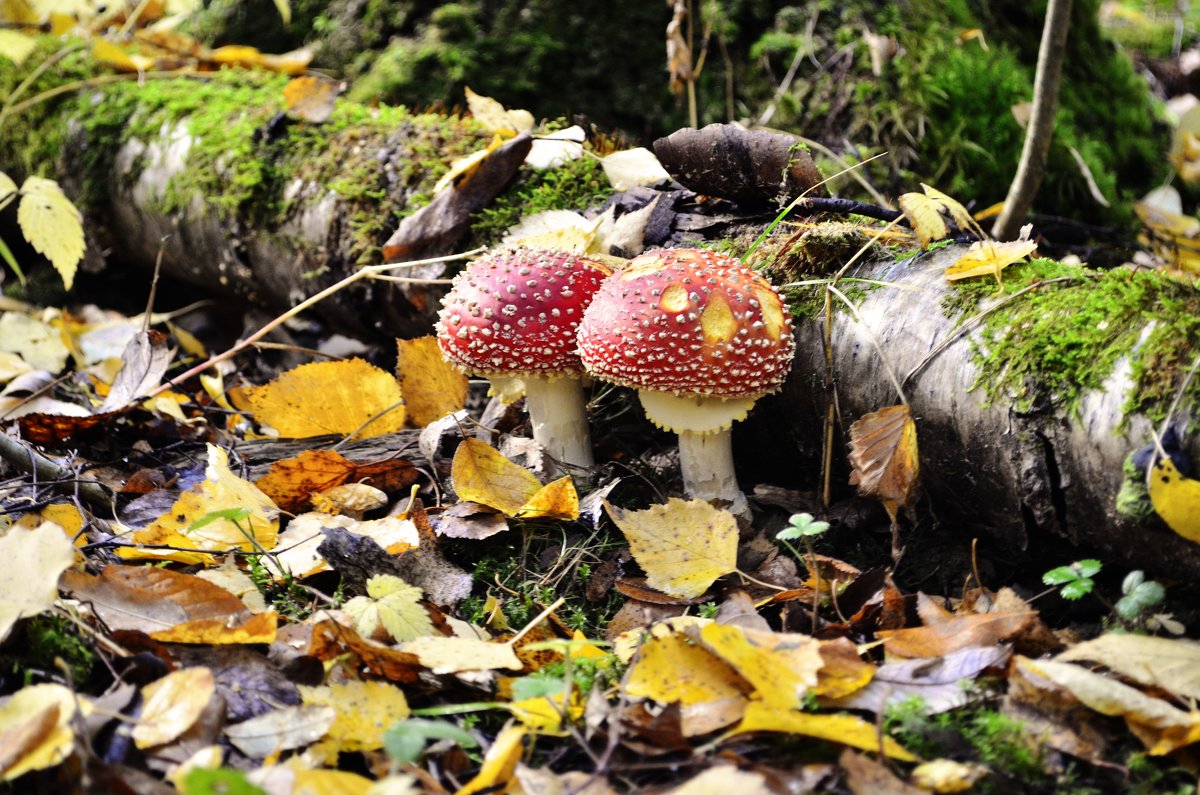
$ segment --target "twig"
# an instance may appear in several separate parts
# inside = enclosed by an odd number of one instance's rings
[[[81,476],[33,449],[24,445],[5,434],[0,433],[0,457],[19,469],[45,481],[50,485],[61,488],[68,482],[74,484],[80,496],[93,506],[99,508],[112,508],[112,499],[104,486],[97,481]]]

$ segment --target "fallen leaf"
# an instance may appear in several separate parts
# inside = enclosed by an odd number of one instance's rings
[[[0,313],[0,349],[20,356],[30,367],[54,373],[59,372],[65,365],[71,353],[63,341],[62,332],[54,326],[22,312],[8,311]]]
[[[74,748],[75,736],[72,726],[77,704],[85,715],[91,711],[87,701],[79,698],[70,689],[58,684],[38,684],[23,688],[14,693],[0,705],[0,737],[7,741],[0,747],[0,753],[18,750],[6,742],[11,741],[22,751],[14,758],[8,758],[2,772],[4,781],[11,781],[31,771],[41,770],[60,764]]]
[[[532,473],[509,460],[486,443],[474,438],[466,438],[459,444],[452,462],[451,477],[454,488],[460,500],[475,502],[495,508],[509,516],[515,516],[543,486]]]
[[[732,514],[715,508],[704,500],[685,501],[673,497],[667,503],[639,511],[626,511],[605,502],[606,509],[629,542],[632,554],[647,575],[647,583],[652,587],[674,595],[689,598],[703,594],[716,579],[735,570],[738,535],[737,523]]]
[[[421,590],[405,583],[401,578],[390,575],[377,575],[366,581],[367,595],[354,597],[342,607],[356,621],[356,630],[361,636],[383,640],[388,638],[378,638],[377,634],[382,629],[392,642],[401,643],[434,634],[434,626],[428,612],[421,602],[422,594]]]
[[[52,607],[58,597],[58,582],[61,574],[71,566],[75,558],[75,550],[71,540],[60,525],[50,522],[43,522],[33,529],[14,527],[0,537],[0,559],[6,562],[0,570],[0,640],[6,639],[16,622],[22,618],[36,615]]]
[[[283,91],[286,113],[289,118],[315,124],[323,123],[329,119],[334,109],[336,100],[344,88],[343,82],[318,75],[303,75],[292,79],[284,86]]]
[[[388,503],[386,492],[364,483],[346,483],[323,491],[312,496],[314,507],[321,512],[337,515],[345,515],[355,519],[360,519],[364,513],[381,508]]]
[[[468,386],[468,379],[464,373],[445,360],[439,347],[436,336],[428,335],[417,339],[397,340],[397,374],[406,405],[408,421],[413,427],[423,427],[464,407]]]
[[[1022,612],[959,616],[936,625],[878,632],[877,637],[884,641],[884,647],[888,654],[903,658],[931,657],[942,657],[958,650],[973,646],[992,646],[1012,639],[1020,634],[1038,614],[1034,612]]]
[[[1084,660],[1098,663],[1139,684],[1166,690],[1184,700],[1200,700],[1200,642],[1179,638],[1169,638],[1109,632],[1091,640],[1076,644],[1054,658],[1060,661],[1077,661]]]
[[[801,735],[823,739],[867,751],[881,751],[889,757],[902,761],[918,761],[916,757],[890,737],[881,735],[876,725],[855,716],[842,714],[821,714],[774,708],[762,702],[751,701],[741,722],[730,734],[734,735],[758,731],[767,731]]]
[[[645,641],[638,650],[626,679],[625,692],[628,696],[650,698],[664,704],[676,702],[686,706],[735,698],[746,699],[752,687],[730,665],[707,650],[694,644],[681,634],[668,634],[661,637],[653,637]]]
[[[862,416],[850,426],[850,462],[853,468],[849,484],[857,486],[859,495],[877,497],[884,505],[895,524],[898,507],[910,505],[916,499],[919,468],[916,428],[907,404],[885,408]]]
[[[466,86],[465,91],[468,108],[477,121],[490,131],[508,136],[533,129],[534,119],[529,111],[518,109],[507,109],[498,101],[493,98],[477,94]]]
[[[959,258],[945,270],[944,274],[947,280],[953,281],[980,276],[993,276],[999,285],[1001,282],[1000,272],[1007,266],[1024,259],[1037,250],[1036,241],[1020,240],[1009,242],[999,242],[988,240],[977,241]]]
[[[1114,679],[1072,664],[1047,660],[1033,660],[1018,656],[1017,665],[1049,680],[1068,691],[1086,706],[1104,715],[1123,717],[1130,729],[1145,745],[1149,754],[1156,756],[1165,755],[1200,740],[1200,712],[1186,712]]]
[[[352,627],[348,627],[331,620],[318,620],[313,626],[305,653],[323,662],[328,662],[339,659],[352,652],[369,671],[390,681],[402,683],[415,681],[424,668],[416,656],[361,637]]]
[[[614,191],[618,192],[625,191],[637,186],[651,185],[670,180],[671,177],[653,153],[642,146],[631,149],[618,151],[601,158],[600,163]]]
[[[146,686],[142,691],[143,705],[137,724],[133,727],[131,735],[137,748],[144,749],[171,742],[189,730],[204,711],[216,690],[213,672],[207,667],[194,667],[173,671]]]
[[[405,407],[399,384],[392,375],[356,357],[346,361],[315,362],[294,368],[265,385],[245,390],[257,421],[272,427],[283,437],[302,438],[330,434],[369,438],[394,432],[402,428],[405,421]]]
[[[186,563],[212,562],[211,552],[222,552],[234,549],[251,552],[274,549],[278,531],[278,509],[270,499],[253,484],[238,477],[229,470],[227,451],[208,443],[208,460],[204,480],[196,490],[183,493],[169,511],[149,526],[130,535],[130,539],[137,544],[170,546],[175,549],[152,549],[129,546],[118,547],[118,555],[127,558],[171,559]]]
[[[322,741],[334,752],[352,752],[376,750],[383,747],[384,733],[395,723],[409,717],[410,711],[403,691],[390,683],[371,681],[348,681],[320,687],[298,686],[305,705],[333,707],[338,713]]]
[[[510,644],[481,640],[473,638],[427,636],[399,644],[398,649],[402,652],[413,655],[435,674],[459,673],[466,671],[492,670],[501,668],[519,670],[524,667]]]
[[[820,641],[808,635],[776,633],[758,630],[747,630],[714,622],[688,632],[702,646],[724,661],[743,678],[751,684],[764,703],[779,709],[797,708],[803,706],[809,691],[818,681],[817,673],[824,663],[820,651]]]
[[[307,746],[317,741],[327,733],[337,718],[337,710],[331,706],[290,706],[271,711],[225,728],[224,732],[229,741],[245,755],[254,759],[263,759],[273,754]]]
[[[909,222],[923,247],[946,237],[948,233],[948,227],[941,215],[939,205],[925,195],[911,192],[900,195],[897,201],[900,208]]]
[[[486,753],[480,769],[476,776],[458,790],[455,795],[477,795],[478,793],[507,791],[508,785],[524,752],[524,739],[527,733],[524,727],[514,724],[509,724],[502,729]]]
[[[22,233],[33,248],[48,259],[61,277],[66,291],[71,289],[77,268],[86,248],[81,214],[53,180],[31,176],[22,185],[17,217]]]
[[[741,795],[771,795],[774,791],[767,783],[763,775],[759,773],[740,770],[733,765],[724,764],[711,767],[682,784],[667,791],[668,795],[727,795],[732,792]]]
[[[989,772],[986,766],[975,763],[964,763],[945,758],[919,764],[912,772],[912,782],[922,789],[938,793],[955,793],[968,791]]]
[[[293,457],[273,462],[267,474],[258,479],[255,485],[271,498],[280,509],[295,514],[300,512],[310,503],[311,495],[344,483],[354,475],[356,468],[355,464],[333,450],[305,450]]]
[[[944,657],[931,659],[922,658],[889,662],[875,670],[873,679],[863,688],[847,697],[822,699],[825,706],[882,713],[889,707],[914,697],[922,699],[924,714],[932,715],[962,706],[971,699],[971,693],[962,686],[964,682],[972,682],[987,668],[1002,668],[1008,661],[1010,650],[1007,646],[970,646],[950,653]]]
[[[516,513],[516,517],[524,519],[541,518],[549,518],[572,521],[579,518],[579,500],[571,476],[564,476],[542,487],[529,498]]]
[[[166,334],[153,330],[136,332],[130,339],[122,354],[120,368],[103,403],[99,408],[100,412],[114,411],[132,403],[135,399],[148,394],[161,384],[161,380],[172,360],[174,351],[168,347]]]

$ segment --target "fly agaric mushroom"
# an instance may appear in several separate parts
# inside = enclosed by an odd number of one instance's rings
[[[596,377],[635,388],[647,415],[658,427],[678,433],[683,484],[690,497],[730,501],[734,513],[745,514],[748,508],[734,473],[730,430],[733,422],[743,419],[759,396],[779,390],[788,372],[795,347],[789,311],[777,292],[763,277],[734,259],[708,250],[676,249],[650,252],[636,258],[602,285],[584,316],[578,335],[579,354],[587,371]]]
[[[493,252],[478,259],[456,277],[439,314],[437,337],[445,358],[467,371],[490,379],[493,393],[512,403],[524,392],[535,440],[558,462],[589,467],[593,461],[587,425],[586,405],[581,384],[582,368],[576,349],[575,335],[584,311],[599,286],[612,271],[598,262],[564,252],[520,247]]]

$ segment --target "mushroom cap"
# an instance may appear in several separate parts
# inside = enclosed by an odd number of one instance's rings
[[[586,307],[611,270],[598,262],[565,252],[520,247],[491,252],[474,261],[454,279],[450,292],[445,296],[436,326],[439,345],[446,358],[469,372],[485,376],[576,373],[583,369],[576,353],[575,334]]]
[[[787,374],[795,348],[789,311],[776,290],[762,276],[733,258],[705,249],[667,249],[640,255],[603,283],[584,316],[578,335],[579,354],[587,371],[600,378],[642,390],[689,396],[752,399],[779,390]]]

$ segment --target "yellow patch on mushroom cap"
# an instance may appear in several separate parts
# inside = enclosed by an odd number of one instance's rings
[[[726,299],[719,293],[714,292],[709,298],[707,305],[703,311],[700,319],[702,333],[706,343],[714,345],[732,340],[738,331],[739,325]]]
[[[660,308],[668,312],[680,312],[684,311],[688,308],[690,300],[687,287],[679,283],[673,283],[663,290],[659,303]]]
[[[766,332],[773,339],[778,339],[784,327],[785,322],[783,306],[779,297],[774,291],[766,287],[756,286],[753,292],[760,305]]]

